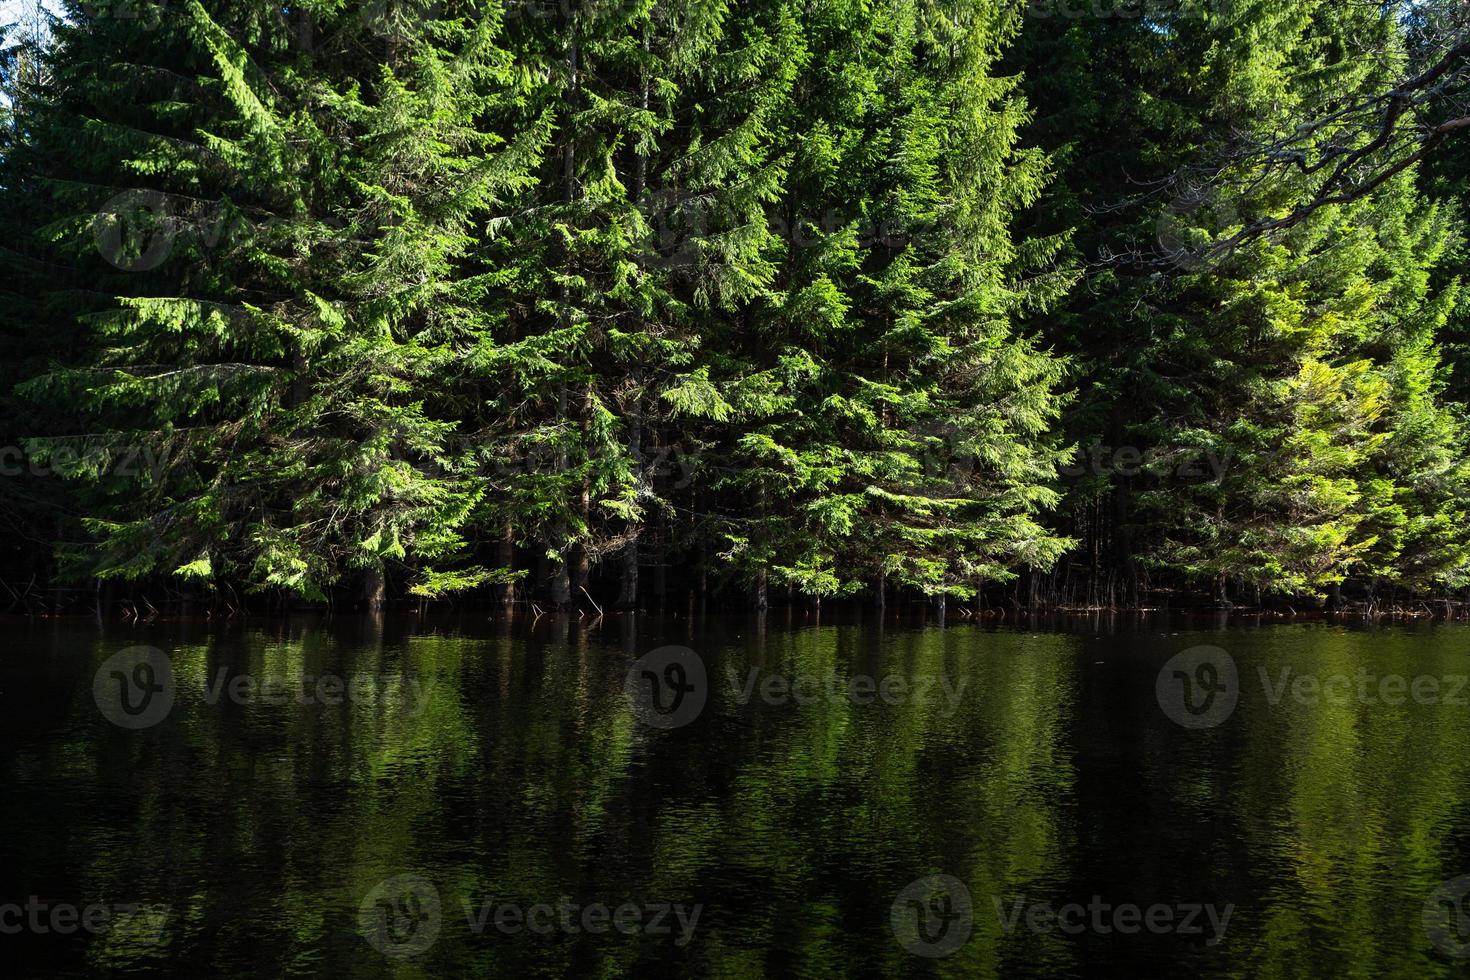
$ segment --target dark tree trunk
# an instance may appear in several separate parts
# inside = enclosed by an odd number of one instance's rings
[[[630,538],[623,548],[621,586],[617,603],[620,607],[631,609],[637,606],[639,578],[639,536],[641,528],[636,522],[631,522],[628,531]],[[641,406],[635,393],[634,403],[629,418],[629,453],[641,468],[641,451],[642,429]],[[640,471],[640,483],[643,478]]]
[[[618,606],[628,609],[635,608],[637,604],[639,577],[639,560],[638,539],[636,534],[624,546],[622,556],[622,570],[619,596],[617,602]]]
[[[657,521],[656,535],[657,544],[654,588],[660,607],[665,603],[667,589],[667,567],[669,559],[668,539],[668,531],[667,522],[661,512]]]
[[[363,589],[362,594],[365,607],[370,610],[381,609],[386,602],[386,581],[381,567],[375,567],[364,570],[362,578]]]
[[[563,610],[571,604],[571,590],[568,566],[566,559],[556,561],[552,569],[549,586],[550,592],[550,601],[553,607]]]
[[[513,526],[508,520],[504,525],[498,548],[500,567],[508,571],[514,570],[514,531]],[[515,587],[510,581],[498,586],[498,597],[501,605],[508,609],[514,605]]]

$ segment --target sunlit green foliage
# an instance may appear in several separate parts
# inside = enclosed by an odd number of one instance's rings
[[[1387,86],[1414,56],[1406,25],[1364,4],[1178,1],[1141,16],[1031,17],[1010,0],[515,2],[503,0],[280,6],[249,0],[67,10],[48,53],[18,89],[0,150],[0,212],[9,228],[0,436],[25,449],[24,471],[0,484],[25,563],[51,551],[63,576],[290,594],[443,597],[512,584],[559,607],[597,594],[637,603],[640,567],[687,570],[755,591],[968,598],[1083,570],[1059,600],[1140,599],[1150,585],[1241,596],[1438,591],[1470,584],[1467,441],[1454,331],[1466,320],[1457,271],[1466,186],[1453,165],[1406,169],[1372,193],[1224,249],[1241,227],[1289,209],[1324,178],[1309,167],[1264,179],[1235,149],[1289,129],[1334,94]],[[1144,472],[1067,466],[1102,443],[1158,464]]]

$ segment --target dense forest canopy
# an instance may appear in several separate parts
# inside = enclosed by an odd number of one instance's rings
[[[1470,586],[1467,309],[1460,279],[1470,187],[1470,17],[1460,3],[1221,0],[1073,3],[1056,0],[639,0],[268,3],[255,0],[97,0],[14,26],[6,36],[1,157],[0,516],[7,533],[0,578],[17,602],[65,606],[66,591],[33,600],[27,581],[244,603],[251,595],[381,602],[400,596],[624,605],[688,591],[765,606],[769,594],[1133,606],[1192,594],[1220,604],[1444,597]]]

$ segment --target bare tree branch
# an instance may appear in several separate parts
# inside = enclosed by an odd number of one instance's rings
[[[1321,105],[1315,115],[1298,123],[1291,131],[1267,140],[1247,137],[1221,155],[1211,184],[1231,184],[1247,193],[1283,184],[1293,172],[1301,177],[1326,176],[1309,184],[1307,196],[1291,205],[1285,214],[1255,219],[1209,248],[1207,255],[1221,256],[1249,241],[1300,225],[1324,208],[1346,204],[1367,197],[1401,173],[1442,150],[1446,141],[1470,128],[1470,5],[1461,0],[1399,1],[1381,5],[1381,16],[1395,19],[1405,27],[1410,45],[1409,73],[1386,91],[1350,93]]]

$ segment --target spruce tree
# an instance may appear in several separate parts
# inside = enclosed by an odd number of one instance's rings
[[[496,411],[510,425],[511,472],[498,519],[544,550],[551,562],[550,600],[560,606],[577,599],[598,559],[621,553],[623,603],[635,602],[640,535],[650,515],[673,516],[672,486],[685,480],[653,466],[663,447],[680,442],[680,427],[728,419],[730,408],[712,383],[702,348],[711,321],[750,301],[769,278],[769,231],[762,212],[783,172],[770,150],[773,111],[789,76],[790,23],[779,3],[739,7],[692,0],[684,3],[588,4],[568,8],[560,18],[529,19],[521,25],[517,51],[522,63],[548,80],[531,97],[554,121],[553,145],[540,166],[535,201],[507,225],[504,256],[518,270],[505,283],[517,316],[507,335],[481,352],[489,380],[505,394]]]
[[[1403,55],[1402,26],[1370,9],[1244,2],[1225,6],[1185,3],[1144,21],[1115,20],[1096,32],[1076,24],[1030,46],[1033,67],[1063,51],[1068,80],[1038,76],[1036,95],[1059,107],[1041,132],[1076,142],[1061,148],[1072,193],[1037,218],[1044,229],[1086,204],[1091,212],[1076,236],[1092,269],[1088,290],[1074,294],[1068,316],[1048,325],[1063,346],[1078,356],[1085,399],[1068,421],[1079,442],[1134,449],[1150,465],[1126,471],[1107,464],[1075,481],[1071,509],[1083,519],[1095,567],[1141,559],[1175,582],[1209,589],[1228,602],[1235,587],[1310,597],[1336,591],[1345,578],[1455,582],[1464,559],[1463,538],[1438,521],[1462,500],[1461,425],[1442,407],[1433,336],[1454,301],[1455,287],[1435,288],[1432,274],[1457,236],[1445,213],[1422,199],[1411,170],[1354,205],[1324,209],[1285,233],[1222,248],[1247,223],[1288,210],[1322,176],[1304,172],[1286,181],[1234,162],[1238,145],[1282,132],[1333,93],[1370,89],[1391,75]],[[1071,103],[1067,94],[1083,86],[1129,93],[1116,101]],[[1120,130],[1139,138],[1119,145]]]
[[[431,594],[478,583],[490,574],[464,561],[462,530],[483,489],[456,453],[458,355],[474,339],[475,295],[456,270],[476,219],[524,181],[532,152],[478,128],[513,87],[514,68],[497,45],[498,11],[470,8],[432,20],[415,4],[340,10],[191,2],[153,17],[117,18],[73,9],[52,56],[53,74],[20,167],[41,189],[48,219],[39,230],[66,276],[49,281],[50,326],[68,338],[69,354],[22,389],[31,396],[75,407],[75,419],[33,446],[37,459],[51,463],[84,432],[106,434],[70,471],[86,485],[82,538],[66,551],[72,571],[106,577],[223,578],[319,596],[324,586],[356,577],[370,603],[382,601],[386,577]],[[111,462],[120,454],[145,457],[150,465],[124,474]]]
[[[721,347],[739,354],[730,397],[743,423],[729,450],[733,466],[720,485],[745,501],[745,510],[726,524],[727,553],[763,591],[772,577],[818,597],[891,581],[933,596],[970,595],[979,582],[1009,579],[1015,566],[1049,566],[1065,545],[1036,519],[1055,498],[1050,487],[1058,454],[1045,435],[1056,412],[1060,366],[1013,329],[1014,314],[1053,299],[1062,283],[1045,271],[1057,241],[1015,242],[1009,230],[1014,212],[1032,202],[1046,178],[1044,157],[1018,148],[1016,131],[1027,112],[1012,79],[995,75],[995,58],[1020,23],[1006,4],[896,2],[877,7],[841,2],[806,6],[801,15],[806,48],[782,136],[791,150],[791,172],[771,219],[786,234],[772,287]]]

